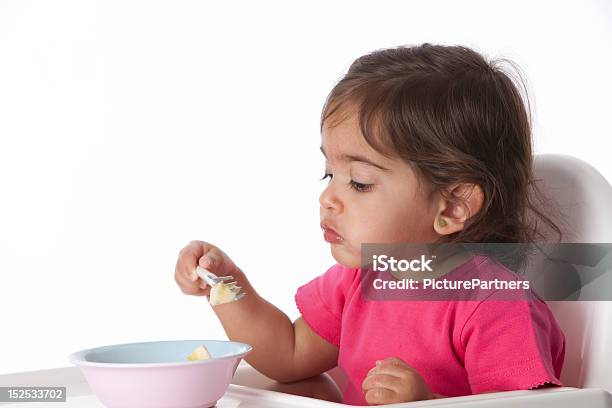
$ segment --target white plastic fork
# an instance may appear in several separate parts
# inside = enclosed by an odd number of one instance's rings
[[[236,286],[236,282],[226,283],[226,281],[232,280],[234,276],[224,276],[218,277],[213,273],[202,267],[198,266],[196,270],[197,275],[203,280],[211,287],[221,283],[227,284],[228,289],[237,294],[234,299],[234,301],[240,299],[245,296],[245,293],[240,293],[241,286]]]

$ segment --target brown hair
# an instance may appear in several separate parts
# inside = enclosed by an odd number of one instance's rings
[[[325,126],[333,126],[329,119],[355,106],[362,133],[370,146],[387,157],[399,157],[412,166],[432,189],[453,200],[445,189],[458,182],[478,183],[484,194],[483,209],[467,220],[463,230],[442,238],[440,242],[482,243],[487,242],[533,243],[544,237],[538,232],[538,219],[543,221],[561,237],[561,229],[537,207],[546,200],[534,182],[530,108],[526,109],[519,91],[509,76],[499,67],[504,61],[514,65],[510,60],[500,59],[489,62],[480,54],[467,47],[434,45],[427,43],[418,46],[393,48],[374,51],[355,60],[344,77],[336,84],[326,99],[321,116],[321,132]]]

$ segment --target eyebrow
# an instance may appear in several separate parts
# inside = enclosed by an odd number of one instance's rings
[[[380,169],[384,171],[390,171],[389,169],[382,166],[372,161],[365,157],[360,155],[343,154],[338,157],[342,161],[352,162],[355,161],[364,163],[375,167]],[[320,150],[327,159],[327,156],[322,146],[320,146]]]

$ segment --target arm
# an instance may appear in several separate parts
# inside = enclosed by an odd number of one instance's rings
[[[218,305],[213,308],[229,339],[253,345],[253,351],[244,358],[249,364],[268,377],[280,382],[291,382],[311,377],[322,373],[336,366],[338,355],[338,348],[324,340],[311,329],[300,316],[293,324],[287,315],[263,298],[255,291],[243,272],[239,270],[232,274],[246,296],[241,300]]]
[[[246,296],[239,300],[212,306],[230,340],[239,341],[252,345],[254,349],[244,358],[249,364],[266,376],[279,382],[290,382],[314,376],[334,367],[337,363],[338,347],[327,342],[311,330],[300,317],[293,324],[284,313],[259,295],[252,286],[245,275],[224,252],[212,244],[202,241],[192,241],[180,251],[175,271],[175,280],[182,292],[189,295],[210,297],[210,287],[201,282],[194,270],[199,265],[220,276],[232,275],[237,285],[241,287]]]

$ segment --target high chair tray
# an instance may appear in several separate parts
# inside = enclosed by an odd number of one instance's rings
[[[520,406],[529,408],[544,407],[567,408],[581,406],[592,408],[612,408],[612,396],[604,390],[596,389],[580,389],[565,387],[530,391],[512,391],[407,403],[386,405],[395,408],[399,407],[476,408],[486,407],[501,408]],[[66,386],[67,399],[65,403],[46,403],[34,402],[0,403],[0,406],[10,408],[105,408],[92,393],[84,378],[77,367],[65,367],[54,369],[0,375],[0,387],[15,386]],[[234,384],[230,384],[225,394],[217,403],[216,408],[270,408],[293,407],[321,407],[338,408],[351,406],[316,399]]]

